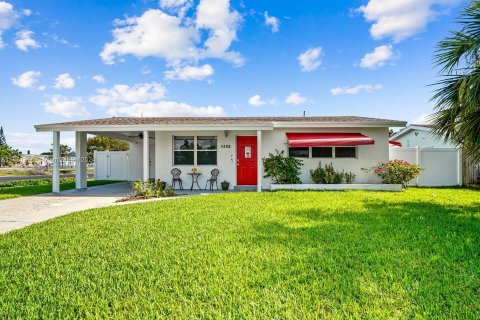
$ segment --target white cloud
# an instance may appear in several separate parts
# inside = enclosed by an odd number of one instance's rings
[[[54,88],[59,89],[65,88],[66,89],[70,89],[74,87],[75,85],[75,80],[72,78],[71,77],[69,73],[65,73],[57,76],[57,77],[55,80]]]
[[[28,71],[16,77],[11,78],[13,84],[19,87],[24,88],[30,88],[38,82],[38,78],[42,75],[39,71]]]
[[[109,89],[97,89],[97,95],[90,98],[90,102],[102,107],[106,108],[106,113],[112,116],[118,116],[122,115],[131,116],[220,116],[225,115],[225,111],[220,106],[194,107],[187,104],[165,100],[165,96],[166,90],[164,86],[155,82],[150,83],[140,83],[132,86],[120,84],[116,85]]]
[[[30,47],[31,48],[39,48],[40,46],[32,37],[34,34],[34,32],[27,30],[22,30],[16,33],[16,39],[15,44],[17,48],[23,51],[28,52]]]
[[[339,87],[333,88],[329,91],[334,95],[356,95],[363,91],[363,92],[370,93],[374,91],[382,89],[382,85],[378,84],[374,85],[370,84],[360,84],[352,87]]]
[[[292,92],[292,93],[288,95],[285,99],[285,103],[295,105],[300,105],[304,104],[307,100],[306,98],[300,95],[300,93],[296,92]]]
[[[415,118],[409,123],[412,124],[429,124],[430,120],[429,117],[432,116],[428,113],[422,113],[422,114]]]
[[[146,66],[142,66],[141,70],[140,71],[142,75],[147,75],[151,73],[151,70]]]
[[[115,62],[115,58],[129,54],[133,55],[139,58],[144,58],[150,56],[160,57],[173,62],[181,60],[194,58],[198,53],[195,43],[199,40],[199,35],[193,27],[185,27],[181,26],[181,19],[177,17],[168,15],[160,10],[151,9],[146,11],[139,17],[133,17],[125,20],[117,21],[117,28],[112,32],[114,39],[112,42],[105,44],[100,56],[105,63],[112,64]]]
[[[28,150],[33,154],[39,154],[50,150],[52,142],[52,137],[51,133],[47,132],[37,132],[33,133],[23,132],[6,132],[5,135],[8,142],[12,147],[21,151],[26,154]],[[61,143],[66,144],[73,148],[74,148],[75,144],[75,138],[74,133],[70,132],[62,132],[61,137]]]
[[[164,86],[156,82],[149,83],[140,83],[132,86],[121,84],[114,85],[111,89],[103,88],[97,90],[97,95],[90,98],[90,102],[91,102],[102,107],[109,107],[122,106],[134,103],[139,103],[159,100],[164,98],[166,90]]]
[[[190,0],[160,0],[159,3],[160,7],[164,8],[165,9],[177,8],[187,6],[192,4],[192,1]]]
[[[280,23],[279,19],[273,16],[269,16],[268,12],[266,10],[264,13],[265,23],[265,25],[270,27],[273,34],[279,31]]]
[[[95,81],[100,84],[104,84],[106,81],[103,75],[99,74],[92,76],[92,80]]]
[[[401,41],[423,30],[429,21],[433,20],[437,16],[445,12],[445,10],[461,2],[461,0],[369,0],[367,5],[359,7],[358,11],[362,12],[365,19],[373,24],[370,29],[370,33],[374,39],[382,39],[390,37],[397,42]]]
[[[20,15],[16,12],[11,4],[7,2],[1,1],[0,2],[0,49],[4,47],[4,42],[3,44],[2,36],[3,32],[11,28],[15,23],[19,17]]]
[[[240,54],[229,50],[231,44],[236,38],[236,34],[241,18],[240,14],[234,10],[230,10],[229,0],[201,0],[196,9],[196,15],[187,17],[180,14],[170,15],[161,10],[155,9],[146,10],[141,16],[116,21],[116,28],[112,31],[113,41],[105,44],[100,56],[105,63],[112,64],[120,57],[127,55],[133,55],[139,58],[152,56],[165,59],[168,65],[172,67],[193,63],[206,58],[219,58],[233,63],[240,66],[244,61]],[[160,1],[163,8],[172,8],[179,4],[182,5],[190,3],[190,1]],[[208,33],[207,37],[202,37],[202,33]]]
[[[160,0],[159,5],[161,8],[178,15],[178,16],[183,18],[191,7],[193,6],[193,0]]]
[[[199,67],[195,66],[175,67],[171,70],[165,72],[165,78],[173,80],[187,80],[185,81],[194,80],[201,80],[214,74],[214,70],[212,66],[208,64],[206,64]]]
[[[208,30],[209,36],[204,43],[204,52],[200,55],[205,58],[211,57],[224,59],[233,63],[238,66],[244,64],[244,59],[238,52],[228,51],[231,44],[236,38],[236,33],[241,21],[241,16],[236,10],[230,10],[230,0],[200,0],[197,10],[196,17],[196,25],[198,29],[203,29]]]
[[[268,102],[262,99],[260,95],[257,94],[249,98],[248,102],[250,105],[258,107],[264,105],[268,104]]]
[[[66,97],[59,95],[53,95],[50,100],[43,103],[44,111],[48,113],[57,114],[61,115],[65,117],[70,118],[76,116],[89,116],[90,114],[82,104],[82,98],[74,98],[70,99]]]
[[[317,47],[315,48],[311,48],[300,54],[297,58],[301,67],[302,71],[307,72],[308,72],[312,71],[316,69],[321,65],[321,61],[320,56],[321,56],[322,48],[321,47]]]
[[[364,68],[371,69],[384,66],[387,62],[393,60],[397,58],[394,54],[392,45],[383,45],[375,48],[373,52],[368,53],[361,59],[360,63],[360,67]]]

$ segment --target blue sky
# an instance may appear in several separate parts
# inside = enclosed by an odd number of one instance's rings
[[[431,60],[435,44],[455,28],[455,17],[467,2],[459,0],[372,0],[352,1],[324,0],[282,1],[225,0],[85,1],[0,1],[0,30],[1,38],[0,61],[0,122],[7,134],[7,142],[20,150],[36,153],[47,150],[51,142],[50,135],[34,133],[33,124],[115,116],[152,116],[219,115],[236,116],[271,115],[310,115],[356,115],[418,121],[432,110],[430,84],[437,78]],[[73,136],[64,133],[61,142],[73,145]]]

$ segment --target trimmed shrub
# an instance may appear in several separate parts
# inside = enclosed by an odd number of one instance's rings
[[[390,184],[401,184],[403,188],[407,188],[408,183],[417,177],[420,173],[424,169],[418,165],[408,163],[407,161],[395,159],[396,160],[391,160],[386,163],[382,163],[375,167],[368,169],[362,169],[367,172],[372,171],[380,177],[382,178],[383,183]]]
[[[263,177],[268,177],[272,178],[274,184],[301,184],[300,175],[300,169],[304,161],[291,157],[284,156],[284,151],[279,152],[277,149],[275,154],[270,153],[268,157],[262,159],[264,168],[266,175]]]
[[[168,197],[176,195],[171,187],[166,187],[166,183],[159,179],[156,182],[154,179],[150,179],[148,182],[138,181],[134,181],[132,184],[133,197],[152,198]]]
[[[351,184],[355,180],[356,176],[354,173],[350,172],[346,173],[345,171],[339,171],[335,170],[332,163],[327,164],[323,168],[321,163],[320,161],[317,168],[313,170],[310,170],[312,180],[317,184],[340,184],[344,182]]]
[[[46,185],[52,184],[52,179],[50,178],[41,178],[43,179],[38,179],[18,180],[14,180],[0,183],[0,188],[13,187],[29,186]],[[68,183],[73,182],[76,180],[73,178],[60,178],[60,183]]]

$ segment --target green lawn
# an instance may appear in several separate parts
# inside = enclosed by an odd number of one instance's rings
[[[19,197],[38,194],[47,193],[52,192],[52,184],[37,185],[33,185],[13,187],[0,187],[0,200],[2,200]],[[92,181],[88,181],[87,184],[89,186],[93,186],[113,183],[116,181],[94,180]],[[64,183],[60,183],[60,189],[64,190],[75,189],[75,182],[66,182]]]
[[[480,192],[466,189],[412,189],[398,193],[350,191],[346,192],[310,192],[230,193],[112,207],[75,213],[0,236],[0,318],[131,318],[240,319],[358,318],[375,319],[398,318],[432,319],[439,318],[480,319]]]

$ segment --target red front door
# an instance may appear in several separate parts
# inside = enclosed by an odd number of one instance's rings
[[[237,185],[257,185],[257,136],[237,136]]]

